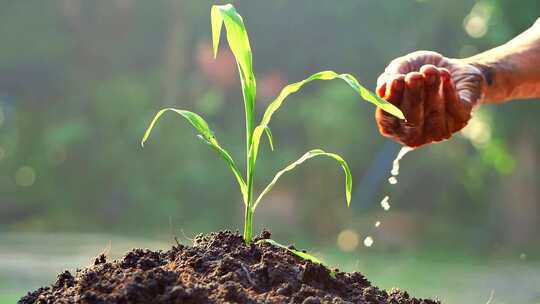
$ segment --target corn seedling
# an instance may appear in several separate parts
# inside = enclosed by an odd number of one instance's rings
[[[347,206],[351,201],[352,178],[349,167],[343,158],[336,154],[317,149],[311,150],[276,174],[272,180],[256,198],[254,194],[254,187],[253,182],[261,138],[265,132],[273,151],[273,139],[269,126],[272,116],[283,104],[287,96],[296,92],[304,85],[315,80],[325,80],[340,79],[344,81],[365,100],[398,117],[403,119],[403,114],[397,107],[385,101],[369,90],[364,87],[351,74],[338,74],[332,71],[324,71],[316,73],[304,80],[287,85],[269,105],[265,111],[259,124],[255,125],[254,115],[256,91],[256,80],[253,70],[252,53],[247,32],[242,18],[231,4],[225,5],[214,5],[211,9],[211,21],[214,56],[217,56],[222,26],[225,25],[227,41],[236,61],[240,77],[245,110],[246,154],[246,172],[244,177],[232,157],[220,144],[205,120],[197,114],[186,110],[171,108],[162,109],[154,117],[145,133],[141,143],[144,146],[156,123],[164,113],[170,111],[178,114],[189,122],[199,133],[198,137],[216,151],[224,160],[232,172],[239,186],[245,207],[245,218],[243,236],[246,243],[251,244],[253,237],[253,216],[256,208],[282,175],[290,171],[307,160],[319,156],[329,157],[337,161],[345,173],[345,190]],[[271,244],[277,244],[272,240]]]

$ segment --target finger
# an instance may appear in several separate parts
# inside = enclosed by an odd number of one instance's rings
[[[470,104],[472,106],[477,103],[481,96],[482,77],[477,76],[482,73],[476,68],[470,65],[468,65],[461,68],[459,73],[455,73],[452,78],[456,87],[457,94],[462,102]]]
[[[438,68],[433,65],[424,65],[420,70],[424,78],[425,84],[424,116],[424,135],[435,141],[440,141],[449,137],[449,133],[447,127],[445,108],[444,101],[441,91],[441,76]]]
[[[400,106],[402,101],[403,93],[405,86],[405,75],[401,74],[396,74],[389,78],[385,86],[385,92],[383,96],[384,99],[398,107]]]
[[[376,120],[381,134],[388,137],[392,137],[396,135],[400,126],[399,119],[392,115],[386,112],[379,108],[377,108],[376,113]],[[386,92],[382,95],[384,99],[398,107],[400,106],[402,100],[404,87],[404,75],[397,75],[385,85]]]
[[[420,69],[420,73],[424,76],[426,87],[432,86],[436,84],[436,82],[440,82],[440,74],[439,70],[436,66],[429,64],[425,65],[423,65]]]
[[[422,74],[418,72],[412,72],[407,74],[405,78],[405,88],[404,95],[402,103],[402,111],[403,111],[407,121],[411,123],[416,126],[420,126],[422,124],[424,112],[423,113],[424,89],[424,79]]]
[[[440,88],[441,78],[439,70],[435,66],[431,65],[424,65],[420,70],[424,78],[425,84],[425,98],[424,109],[426,114],[433,110],[439,112],[443,112],[444,108],[444,104],[440,93]]]
[[[388,66],[385,69],[385,73],[390,74],[405,74],[409,72],[412,72],[409,62],[409,57],[408,55],[396,58],[390,62]]]
[[[379,83],[379,81],[376,88],[376,92],[379,97],[384,97],[386,90],[386,82],[383,82]]]
[[[438,53],[430,51],[417,51],[406,55],[392,60],[385,70],[387,73],[394,74],[406,74],[415,71],[419,71],[422,66],[426,64],[431,64],[437,66],[442,65],[441,62],[445,59],[442,55]]]
[[[405,76],[404,74],[394,74],[382,73],[377,80],[377,84],[376,93],[382,98],[384,98],[387,94],[387,90],[392,88],[391,84],[395,81],[399,81],[396,85],[398,86],[394,87],[400,90],[402,89]]]
[[[441,79],[441,83],[445,84],[443,83],[446,81],[451,80],[451,74],[449,70],[445,68],[439,68],[441,67],[437,68],[439,72]]]
[[[450,78],[443,80],[442,90],[445,102],[445,109],[448,114],[447,124],[449,132],[453,133],[459,131],[466,125],[470,118],[471,105],[461,102],[457,93],[455,86]]]
[[[424,79],[422,74],[418,72],[411,72],[405,76],[405,87],[401,108],[406,118],[406,122],[401,122],[399,136],[406,145],[411,146],[415,146],[419,145],[416,141],[422,141],[421,137],[422,133],[424,113],[424,98],[425,94],[424,89]]]

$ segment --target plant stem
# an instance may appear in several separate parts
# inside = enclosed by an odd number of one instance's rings
[[[252,242],[253,234],[253,212],[251,208],[251,206],[247,207],[246,206],[245,213],[244,232],[243,234],[244,240],[248,245]]]
[[[245,204],[245,212],[244,233],[243,237],[245,242],[249,245],[252,241],[253,229],[253,186],[254,166],[250,160],[249,154],[251,139],[248,144],[246,163],[247,172],[246,173],[247,196]],[[247,136],[249,136],[253,133],[248,132]]]
[[[253,207],[252,209],[253,201],[253,181],[255,166],[254,162],[250,158],[250,151],[251,149],[254,125],[253,113],[253,109],[250,105],[254,105],[254,96],[249,95],[244,92],[244,97],[246,108],[246,174],[247,196],[245,203],[245,212],[244,233],[243,237],[245,242],[249,245],[251,243],[253,234]]]

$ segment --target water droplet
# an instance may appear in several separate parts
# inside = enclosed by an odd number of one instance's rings
[[[382,222],[378,221],[375,223],[375,227],[378,227],[376,228],[380,227],[381,223]]]
[[[395,159],[394,159],[392,168],[391,173],[394,176],[398,176],[399,174],[399,167],[400,167],[399,163],[402,158],[409,152],[413,150],[413,148],[407,147],[402,147],[399,152]]]
[[[339,248],[343,251],[348,252],[350,252],[354,250],[358,247],[360,240],[358,233],[350,229],[346,229],[342,231],[338,234],[337,240],[337,244]]]
[[[390,208],[389,200],[389,196],[385,196],[381,202],[380,203],[381,207],[386,211],[388,211]]]
[[[388,182],[393,185],[396,184],[398,183],[396,182],[398,182],[396,177],[395,176],[391,176],[393,177],[388,178]]]
[[[365,247],[371,247],[373,245],[374,241],[374,240],[371,236],[367,236],[364,240],[363,242]]]

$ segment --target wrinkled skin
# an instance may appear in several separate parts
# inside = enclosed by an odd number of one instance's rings
[[[406,120],[401,120],[379,109],[376,110],[376,121],[382,135],[393,139],[409,147],[418,147],[423,145],[448,139],[466,125],[471,117],[472,110],[480,101],[482,97],[482,88],[485,82],[482,72],[475,66],[458,59],[446,58],[437,53],[428,51],[417,51],[393,60],[378,79],[377,84],[377,94],[381,97],[400,108],[404,114]]]

